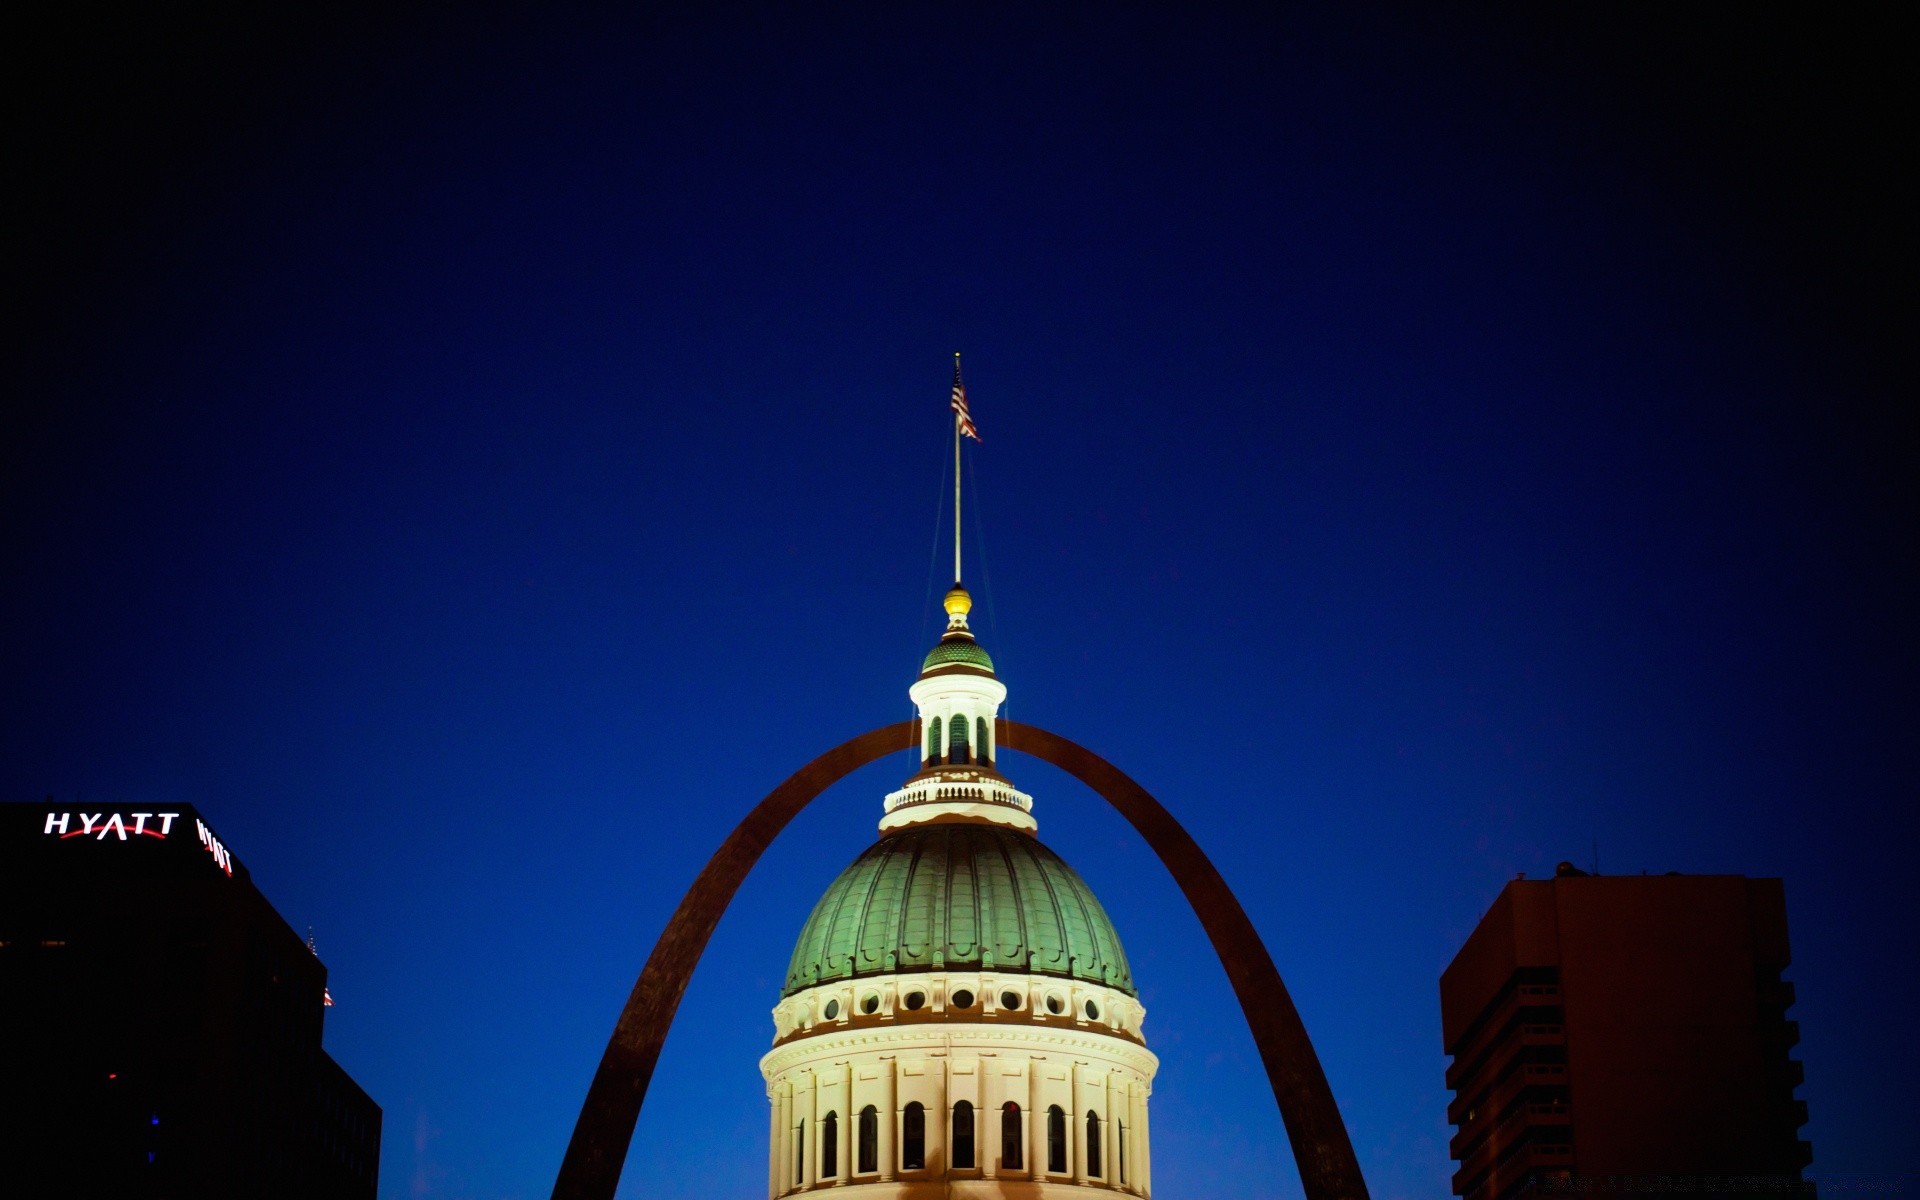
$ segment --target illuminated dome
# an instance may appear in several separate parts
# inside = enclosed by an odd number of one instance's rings
[[[941,667],[958,665],[971,666],[991,673],[994,668],[990,657],[984,648],[970,638],[952,638],[936,644],[923,661],[922,673],[930,672]]]
[[[842,872],[818,902],[800,935],[789,966],[783,996],[830,981],[967,967],[1002,972],[1023,972],[1081,980],[1137,995],[1120,941],[1100,902],[1075,871],[1037,839],[1002,824],[951,823],[914,826],[882,838]]]

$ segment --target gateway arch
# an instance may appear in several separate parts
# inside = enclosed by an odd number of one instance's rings
[[[1151,846],[1183,892],[1220,958],[1264,1063],[1308,1200],[1367,1200],[1366,1188],[1323,1069],[1272,959],[1237,898],[1191,836],[1145,789],[1100,756],[1055,733],[1002,720],[994,723],[998,746],[1032,755],[1069,773],[1108,801]],[[553,1189],[553,1200],[612,1200],[654,1069],[690,977],[720,919],[753,865],[787,823],[825,790],[852,771],[920,742],[919,721],[885,725],[841,744],[802,767],[751,810],[708,861],[678,906],[636,981],[592,1080]]]

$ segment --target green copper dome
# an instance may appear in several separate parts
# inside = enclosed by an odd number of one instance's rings
[[[961,665],[976,667],[991,673],[994,669],[990,655],[976,642],[966,637],[958,637],[938,642],[925,658],[922,673],[944,666]]]
[[[954,823],[897,830],[868,849],[833,882],[814,909],[796,943],[782,995],[789,995],[823,982],[891,973],[966,968],[1042,974],[1094,982],[1136,996],[1124,951],[1108,917],[1088,886],[1063,860],[1031,836],[1002,826]]]

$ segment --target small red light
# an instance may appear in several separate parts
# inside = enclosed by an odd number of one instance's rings
[[[108,1078],[110,1080],[117,1079],[117,1073],[109,1073]]]

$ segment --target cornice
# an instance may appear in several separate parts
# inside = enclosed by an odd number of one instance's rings
[[[831,1060],[852,1055],[885,1057],[915,1050],[943,1053],[950,1059],[962,1051],[1029,1055],[1036,1051],[1087,1055],[1108,1060],[1137,1072],[1149,1085],[1158,1068],[1158,1057],[1143,1046],[1104,1034],[1074,1029],[948,1023],[938,1026],[880,1029],[871,1028],[842,1030],[778,1046],[763,1057],[759,1066],[768,1081],[819,1060]]]

